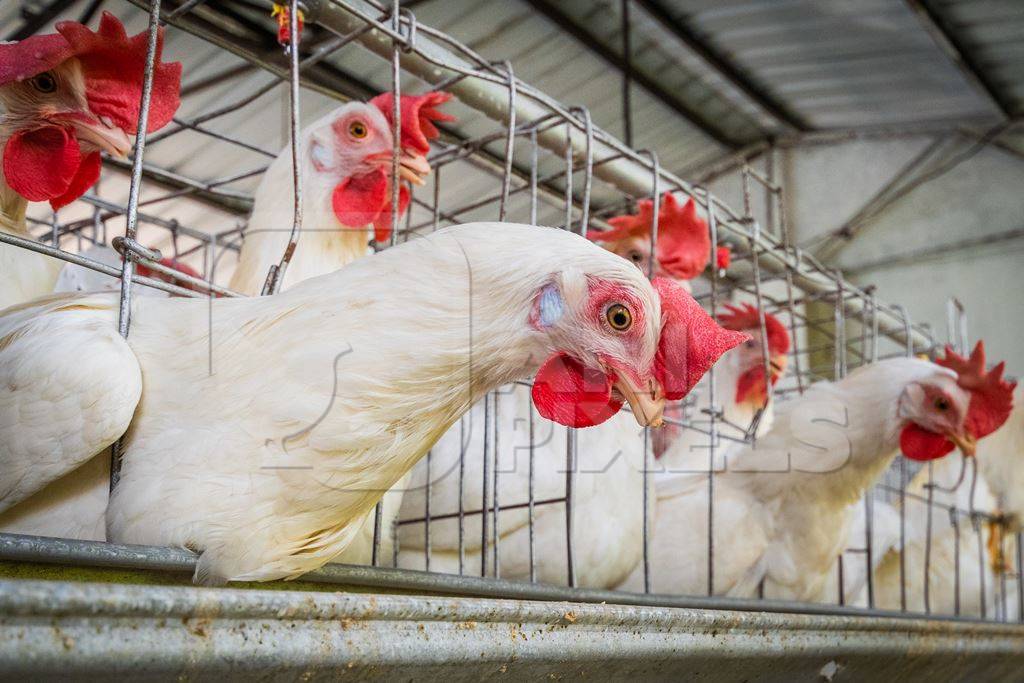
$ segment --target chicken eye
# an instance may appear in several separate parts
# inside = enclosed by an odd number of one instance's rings
[[[948,400],[944,397],[937,397],[934,402],[934,406],[937,410],[941,411],[945,411],[950,408],[950,404]]]
[[[632,323],[632,316],[628,308],[621,304],[614,304],[606,310],[606,318],[610,326],[617,331],[624,331],[629,329]]]
[[[57,83],[55,77],[49,72],[44,72],[32,78],[30,82],[33,88],[39,92],[47,94],[55,92],[57,88]]]
[[[368,128],[362,121],[354,121],[349,126],[349,133],[353,138],[360,139],[367,137],[368,133]]]

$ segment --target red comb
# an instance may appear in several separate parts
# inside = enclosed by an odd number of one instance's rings
[[[726,312],[718,314],[718,321],[727,329],[740,331],[755,329],[760,329],[760,320],[758,309],[751,304],[747,303],[739,305],[726,304]],[[770,313],[765,313],[765,322],[769,350],[772,355],[784,354],[788,352],[790,347],[790,337],[788,331],[778,318]]]
[[[714,321],[679,284],[668,278],[656,277],[651,283],[660,296],[663,322],[655,363],[655,374],[664,389],[667,400],[679,400],[689,393],[711,366],[727,351],[750,339],[749,334],[724,328]]]
[[[454,121],[455,117],[437,110],[436,107],[451,99],[451,93],[435,91],[419,96],[402,95],[400,99],[401,133],[401,145],[425,154],[429,151],[429,142],[441,134],[434,124],[438,121]],[[393,123],[393,96],[391,92],[385,92],[371,99],[370,103],[378,107],[386,117],[389,123]]]
[[[19,42],[0,45],[0,85],[29,78],[55,67],[71,57],[77,57],[82,65],[89,108],[98,117],[107,116],[128,134],[135,134],[147,51],[147,36],[145,31],[129,39],[121,22],[109,12],[104,12],[97,33],[79,22],[65,21],[57,24],[57,33],[29,37]],[[181,70],[181,63],[161,63],[163,30],[159,30],[147,133],[157,130],[170,121],[178,107]]]
[[[662,198],[659,213],[656,257],[662,268],[673,277],[687,280],[692,279],[703,271],[710,259],[710,239],[707,223],[697,215],[695,202],[691,198],[682,208],[672,193],[665,193]],[[653,200],[647,199],[638,202],[638,214],[611,217],[608,222],[613,226],[613,230],[589,234],[590,239],[601,242],[617,241],[626,237],[650,235],[653,217]]]
[[[732,250],[727,246],[721,245],[716,248],[716,264],[718,269],[723,270],[728,269],[731,264]]]
[[[967,430],[978,440],[996,430],[1007,420],[1012,409],[1012,393],[1016,383],[1003,380],[1002,376],[1005,368],[1005,362],[1001,362],[990,371],[986,371],[984,343],[979,341],[968,359],[957,354],[947,345],[944,358],[937,358],[935,362],[944,367],[954,370],[958,375],[957,384],[970,392],[971,396],[966,423]]]

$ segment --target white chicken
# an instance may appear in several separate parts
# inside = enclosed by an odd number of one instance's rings
[[[484,405],[478,404],[432,448],[429,466],[430,512],[442,518],[429,524],[430,570],[451,573],[464,572],[525,579],[532,575],[546,583],[569,583],[566,511],[567,432],[541,416],[532,405],[528,389],[511,385],[498,391],[493,426],[487,425]],[[642,555],[644,449],[641,430],[625,415],[617,415],[601,425],[578,432],[571,507],[576,523],[573,530],[573,571],[576,585],[607,588],[621,582]],[[665,193],[660,204],[657,252],[653,273],[670,277],[688,288],[685,280],[700,275],[710,258],[710,241],[707,224],[697,216],[693,200],[681,207],[673,195]],[[424,459],[415,468],[402,505],[398,566],[415,569],[427,569],[427,531],[425,523],[407,523],[424,517],[427,506],[428,463]],[[648,272],[653,203],[649,198],[638,203],[638,214],[609,218],[612,231],[590,233],[590,238]],[[496,528],[489,528],[487,542],[483,540],[480,510],[493,509],[495,501],[511,508],[497,513]],[[536,506],[532,530],[528,507],[531,476],[534,488],[534,501],[550,501]],[[494,429],[498,448],[485,454],[485,431]],[[490,489],[497,483],[497,491],[484,496],[482,484],[486,457]],[[532,475],[529,464],[531,412],[534,426]],[[478,512],[463,517],[461,534],[458,513],[460,497],[463,510]],[[493,525],[495,514],[488,512],[487,523]],[[460,460],[464,461],[460,487]]]
[[[304,223],[299,244],[285,272],[281,292],[301,281],[334,271],[367,254],[370,237],[384,243],[390,238],[392,224],[390,179],[393,154],[392,129],[392,95],[384,92],[367,103],[352,102],[337,109],[305,129],[301,136]],[[267,169],[255,194],[256,199],[237,266],[229,285],[232,290],[251,295],[260,294],[271,266],[279,262],[289,242],[294,204],[290,147],[285,149]],[[399,169],[401,178],[419,186],[432,169],[426,158],[430,141],[439,135],[434,122],[454,119],[436,108],[451,98],[447,92],[431,92],[424,95],[400,97],[402,154]],[[405,186],[400,187],[400,212],[404,212],[411,198]]]
[[[100,151],[123,157],[131,149],[128,135],[135,133],[147,46],[146,33],[127,38],[123,25],[110,13],[104,13],[97,33],[76,22],[58,22],[56,34],[32,36],[16,43],[0,44],[0,103],[5,111],[0,126],[0,147],[4,148],[0,182],[0,231],[30,240],[25,217],[28,202],[48,201],[55,210],[75,200],[97,181],[100,171]],[[6,244],[0,244],[0,309],[52,292],[64,261]],[[159,36],[148,129],[151,133],[169,122],[178,106],[181,64],[161,62],[162,30]]]
[[[901,450],[905,456],[925,461],[946,455],[957,445],[971,453],[975,442],[1004,420],[1010,404],[1009,390],[997,383],[975,383],[969,378],[958,384],[956,372],[924,360],[903,358],[881,361],[858,369],[840,381],[816,383],[798,398],[778,403],[773,428],[756,442],[730,457],[727,471],[713,476],[713,593],[741,597],[754,597],[762,583],[765,597],[811,601],[823,599],[827,590],[826,582],[847,539],[853,506]],[[651,563],[652,590],[659,593],[708,594],[708,473],[678,476],[658,486]],[[621,587],[631,590],[643,590],[642,566]]]
[[[991,615],[1003,607],[997,587],[1007,563],[1003,555],[1002,527],[992,522],[969,519],[970,512],[996,517],[1002,513],[996,489],[1009,493],[1002,500],[1013,500],[1015,480],[1019,478],[1015,465],[1022,452],[1014,450],[1014,438],[1020,439],[1020,407],[1014,408],[1003,426],[980,425],[977,430],[994,429],[992,434],[978,444],[975,461],[981,477],[964,476],[966,463],[947,458],[919,471],[908,485],[904,511],[902,552],[899,508],[876,502],[872,521],[875,564],[874,589],[876,607],[898,610],[905,604],[908,610],[942,614]],[[971,386],[992,386],[991,394],[999,393],[1008,401],[1009,384],[1002,381],[1003,364],[986,373],[984,348],[980,343],[969,358],[962,358],[947,347],[946,356],[937,361],[955,370]],[[862,605],[867,603],[867,589],[861,566],[856,568],[851,590]],[[864,538],[863,512],[861,507],[851,540]],[[958,524],[953,526],[948,508],[955,508]],[[929,478],[933,504],[929,523]],[[1016,608],[1015,598],[1006,606]],[[924,600],[926,579],[928,600]]]
[[[931,531],[928,518],[929,468],[922,468],[908,484],[905,501],[904,544],[902,554],[900,549],[901,527],[899,508],[879,501],[874,504],[872,549],[875,557],[874,586],[874,605],[879,608],[899,611],[905,603],[907,610],[937,614],[973,616],[993,615],[996,604],[996,575],[992,570],[986,549],[992,531],[984,522],[976,525],[969,512],[992,513],[996,502],[981,477],[974,483],[973,500],[971,478],[963,476],[965,463],[959,458],[950,457],[935,462],[931,469]],[[847,587],[854,604],[867,605],[867,588],[861,567],[849,562]],[[851,531],[852,538],[861,547],[864,542],[863,513],[859,513]],[[925,602],[925,571],[928,567],[928,600]],[[957,524],[953,526],[950,508],[954,508]],[[903,557],[903,587],[901,591],[901,553]]]
[[[383,492],[416,462],[454,421],[488,390],[538,371],[533,395],[542,413],[569,424],[610,418],[627,399],[640,424],[658,424],[665,396],[684,394],[720,354],[744,338],[717,325],[679,287],[661,278],[650,284],[634,266],[564,231],[509,224],[468,224],[385,251],[271,297],[201,301],[171,298],[147,301],[133,310],[132,335],[125,341],[115,335],[116,295],[53,296],[0,317],[0,443],[10,444],[0,463],[1,503],[6,507],[92,458],[126,430],[124,465],[107,512],[108,537],[111,541],[184,546],[201,551],[196,581],[263,580],[297,576],[329,561],[346,548]],[[71,339],[74,347],[38,353],[40,343]],[[350,292],[376,292],[368,299],[353,300]],[[63,424],[88,425],[87,429],[66,430]]]
[[[384,244],[390,238],[392,225],[390,187],[393,150],[391,93],[382,93],[368,103],[354,102],[344,105],[304,130],[301,137],[304,223],[300,242],[285,272],[281,292],[299,282],[334,271],[367,254],[370,238]],[[230,283],[232,290],[251,295],[260,295],[271,267],[277,265],[288,244],[294,203],[290,147],[282,151],[264,175],[255,195],[256,199],[237,266]],[[431,170],[427,157],[430,141],[439,135],[435,122],[454,120],[436,108],[451,98],[449,93],[433,92],[418,96],[400,96],[401,145],[400,178],[420,186]],[[368,565],[372,561],[375,514],[367,515],[360,534],[335,561]],[[388,529],[398,515],[405,484],[404,477],[382,498],[382,529]],[[393,539],[390,533],[381,534],[380,555],[391,556]],[[411,198],[406,186],[400,188],[399,211],[404,212]]]
[[[342,224],[341,219],[364,220],[372,227],[374,217],[386,217],[383,237],[390,228],[390,194],[360,188],[373,186],[393,156],[389,103],[380,96],[370,104],[354,102],[344,105],[303,131],[301,157],[306,181],[303,196],[306,231],[286,273],[285,285],[337,270],[367,251],[368,227]],[[96,463],[86,463],[81,474],[71,473],[0,515],[0,528],[24,533],[103,540],[107,485],[95,474],[104,470],[106,454],[99,454]],[[291,213],[291,152],[286,147],[267,171],[257,192],[249,235],[241,248],[241,266],[230,283],[242,293],[259,294],[270,265],[277,263],[287,244],[289,229],[277,230],[278,225],[289,225]],[[403,177],[419,181],[430,169],[424,155],[437,132],[432,123],[445,117],[433,108],[447,99],[445,93],[432,93],[422,96],[404,96],[401,100],[402,111]],[[61,271],[57,291],[118,291],[120,281],[70,263]],[[341,560],[353,562],[369,561],[372,548],[372,517],[361,542],[355,543]],[[86,254],[102,262],[119,263],[121,258],[112,249],[97,246]],[[195,276],[199,275],[186,265],[165,258],[163,264]],[[390,496],[384,501],[391,515],[396,515],[399,501]],[[170,279],[139,264],[138,274]],[[137,293],[163,295],[162,291],[136,285]],[[281,197],[282,186],[288,196]]]
[[[1024,386],[1017,386],[1014,395],[1014,408],[1005,424],[982,444],[979,446],[976,457],[978,466],[995,499],[995,511],[1006,517],[1010,530],[1019,531],[1024,523],[1024,453]]]

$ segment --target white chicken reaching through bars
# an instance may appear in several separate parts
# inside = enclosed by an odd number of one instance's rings
[[[2,454],[0,489],[5,507],[109,446],[109,440],[63,442],[54,415],[83,422],[120,417],[126,430],[123,471],[107,512],[108,537],[111,541],[186,546],[202,552],[195,575],[198,582],[292,578],[324,564],[343,551],[376,501],[472,403],[494,387],[539,372],[533,394],[543,413],[567,424],[608,419],[628,400],[640,424],[658,424],[665,397],[685,394],[722,353],[747,337],[718,327],[679,286],[662,279],[649,283],[633,265],[565,231],[508,224],[469,224],[391,249],[270,298],[201,300],[152,299],[133,311],[131,336],[83,344],[79,356],[34,353],[44,338],[114,330],[117,297],[111,294],[46,298],[0,317],[0,443],[14,444]],[[94,373],[101,365],[107,370],[80,386],[69,405],[53,398],[52,377],[77,370]],[[629,325],[621,325],[621,308],[628,310]]]
[[[921,359],[902,358],[880,361],[858,369],[840,381],[815,383],[801,397],[777,404],[774,425],[766,435],[730,458],[727,471],[714,476],[713,593],[752,598],[763,581],[765,597],[818,601],[826,595],[826,582],[846,541],[854,513],[851,508],[899,452],[917,460],[931,460],[946,455],[957,445],[972,454],[976,440],[989,434],[1005,420],[1011,407],[1011,385],[1001,381],[1001,368],[989,375],[969,376]],[[697,473],[658,483],[651,569],[653,591],[699,595],[708,592],[708,473]],[[641,566],[621,587],[643,590]]]

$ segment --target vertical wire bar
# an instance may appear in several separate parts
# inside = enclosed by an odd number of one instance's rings
[[[464,505],[465,483],[465,460],[466,452],[465,429],[465,423],[468,414],[471,420],[472,410],[460,417],[460,450],[458,480],[459,487],[458,506],[458,539],[459,573],[460,576],[464,574],[465,564],[465,514]]]
[[[382,537],[383,511],[382,502],[378,501],[374,507],[373,537],[371,559],[371,565],[375,567],[380,565],[380,556]]]
[[[401,151],[400,62],[400,45],[397,39],[393,39],[392,56],[392,131],[393,141],[390,182],[391,186],[391,231],[389,243],[393,247],[397,242],[400,214],[400,178],[399,171]],[[374,531],[372,561],[373,566],[379,565],[383,508],[382,501],[378,501],[374,513]],[[297,104],[298,83],[298,52],[294,26],[298,23],[294,20],[289,23],[292,34],[292,65],[294,100]],[[399,0],[394,0],[392,4],[392,26],[396,34],[401,34],[400,5]],[[297,132],[293,132],[293,160],[297,169],[297,157],[295,156]],[[293,128],[296,128],[297,105],[293,103]],[[292,18],[296,16],[296,0],[292,0]],[[302,214],[297,214],[300,220]]]
[[[870,295],[871,309],[871,349],[870,358],[872,363],[877,362],[879,353],[878,339],[879,335],[879,323],[877,302],[873,290]]]
[[[714,574],[713,509],[715,474],[715,460],[717,440],[717,413],[715,371],[714,363],[708,371],[709,419],[709,455],[707,525],[707,596],[714,596]],[[714,196],[705,188],[708,210],[708,223],[711,239],[711,258],[714,259],[718,248],[717,221]],[[710,281],[710,315],[714,320],[717,316],[718,276],[718,267],[712,267]]]
[[[751,422],[747,427],[747,436],[751,444],[756,444],[758,428],[765,412],[772,403],[774,393],[772,383],[768,380],[771,376],[771,362],[768,341],[765,307],[763,297],[757,244],[760,233],[760,224],[749,215],[749,195],[746,199],[748,212],[746,217],[750,219],[751,234],[748,241],[751,252],[751,261],[756,303],[758,312],[759,329],[761,334],[761,346],[762,366],[764,374],[766,387],[766,398],[764,406],[757,410]]]
[[[566,559],[567,581],[569,587],[576,587],[576,579],[574,535],[574,519],[573,500],[575,485],[575,474],[577,459],[577,448],[576,431],[572,428],[566,427],[566,436],[565,509],[566,517]],[[566,140],[565,159],[566,171],[565,202],[566,208],[565,229],[572,232],[573,184],[573,157],[571,139],[571,125],[567,120],[566,125]]]
[[[302,231],[302,180],[299,144],[300,110],[299,34],[298,29],[298,0],[291,0],[289,11],[289,45],[288,49],[290,70],[289,75],[289,131],[291,146],[293,190],[293,223],[287,246],[278,264],[272,266],[263,289],[263,294],[276,294],[281,289],[287,268],[293,255]]]
[[[528,506],[529,561],[530,565],[530,582],[536,582],[537,575],[535,525],[535,429],[534,406],[531,392],[529,402],[528,426],[529,432]],[[538,176],[538,145],[536,128],[531,128],[530,133],[531,156],[530,171],[529,224],[536,225],[537,221],[538,198],[537,194]]]
[[[650,428],[645,426],[642,431],[643,462],[642,483],[642,514],[643,584],[645,593],[651,593],[650,545],[651,529],[651,472],[652,466],[651,457]],[[660,221],[660,163],[657,154],[652,150],[642,150],[651,158],[652,182],[652,223],[650,231],[650,256],[648,260],[647,278],[652,279],[656,255],[656,251]]]
[[[401,112],[400,101],[401,83],[400,59],[401,45],[397,38],[393,40],[391,60],[392,92],[393,96],[392,107],[392,127],[393,143],[391,171],[391,226],[390,245],[394,246],[397,242],[397,237],[399,222],[400,185],[401,129]],[[392,28],[398,36],[401,32],[401,13],[400,0],[393,0],[391,12]]]
[[[903,323],[906,343],[905,348],[905,355],[908,357],[913,357],[914,351],[912,332],[912,323],[906,308],[899,304],[895,304],[891,307],[900,314]]]
[[[432,462],[432,449],[427,452],[425,467],[426,467],[425,495],[424,510],[424,529],[425,571],[430,571],[431,559],[431,505],[432,485],[431,480],[432,474],[431,470]]]
[[[566,230],[572,231],[573,186],[573,174],[574,170],[573,165],[573,155],[571,139],[571,125],[567,120],[566,125],[566,147],[564,155],[564,160],[566,169],[565,174],[565,203],[566,209],[565,222],[564,226]]]
[[[508,80],[508,112],[506,146],[499,205],[499,221],[506,221],[508,198],[510,192],[514,149],[516,122],[516,83],[511,61],[505,60],[503,64]],[[492,524],[493,530],[493,562],[495,579],[500,577],[499,545],[500,541],[499,519],[500,513],[499,490],[499,470],[500,392],[495,390],[493,423],[494,435],[493,510]]]
[[[133,153],[133,159],[126,218],[125,241],[134,241],[137,235],[139,203],[145,146],[151,97],[159,24],[160,0],[151,0],[147,41],[147,53],[137,125],[137,133]],[[122,261],[118,324],[118,333],[124,338],[128,338],[131,316],[131,292],[132,278],[135,270],[134,263],[126,249]],[[122,463],[123,436],[117,439],[111,449],[111,467],[109,487],[112,492],[119,481]]]
[[[845,606],[844,573],[844,554],[840,551],[838,558],[837,565],[838,595],[838,606]]]
[[[926,526],[924,566],[924,578],[923,595],[925,614],[931,614],[930,586],[930,570],[932,551],[934,488],[934,464],[932,460],[927,463],[928,472]]]
[[[440,219],[440,188],[441,178],[440,180],[441,167],[439,166],[434,172],[433,205],[433,213],[432,218],[433,222],[432,227],[432,231],[438,231]]]
[[[778,222],[779,230],[784,251],[789,251],[791,247],[788,220],[788,215],[785,208],[785,199],[783,188],[780,184],[776,184],[774,200],[777,204]],[[796,326],[795,301],[793,294],[793,279],[791,270],[788,266],[785,270],[785,282],[789,314],[790,334],[795,350],[798,338]],[[800,357],[800,353],[794,352],[792,356],[797,384],[798,392],[801,396],[805,389]]]
[[[481,558],[481,576],[485,577],[487,573],[488,512],[489,496],[490,464],[489,459],[490,441],[489,426],[491,419],[491,405],[492,393],[488,392],[484,397],[483,449],[481,499],[481,546],[480,550]]]
[[[905,612],[907,610],[906,587],[906,517],[905,510],[906,502],[907,468],[906,458],[901,456],[899,459],[900,464],[899,468],[900,482],[899,500],[900,506],[900,549],[899,566],[900,588],[900,603],[901,611]]]
[[[978,478],[978,470],[976,460],[970,458],[972,470],[969,492],[969,512],[977,540],[979,569],[979,603],[981,618],[986,619],[986,605],[985,556],[985,546],[980,518],[975,507],[975,497]]]
[[[530,170],[529,225],[537,225],[538,196],[537,194],[538,188],[538,145],[536,128],[532,128],[530,132],[531,157]]]
[[[950,506],[950,518],[954,533],[954,615],[958,617],[961,613],[961,577],[960,554],[960,536],[959,513],[955,506]]]
[[[1007,612],[1006,577],[1005,564],[1005,536],[1002,519],[997,519],[994,523],[1000,527],[999,544],[999,551],[998,558],[1003,566],[1000,567],[998,574],[1000,586],[1001,620],[1008,621]]]
[[[630,8],[630,0],[622,0],[621,7],[622,58],[623,62],[622,75],[622,94],[623,140],[627,147],[633,148],[633,136],[631,94],[632,73],[631,56],[632,58]]]
[[[574,527],[574,520],[573,499],[575,492],[575,474],[577,463],[577,445],[576,438],[577,434],[575,429],[567,428],[567,435],[565,497],[566,523],[566,537],[567,581],[569,587],[575,587],[577,581],[575,564]]]
[[[493,451],[494,455],[492,507],[493,571],[494,578],[500,578],[499,551],[500,534],[499,523],[500,504],[499,499],[500,443],[499,426],[500,404],[501,390],[496,390],[493,394],[494,409],[492,417],[493,429]]]
[[[874,502],[872,493],[869,490],[865,495],[864,501],[865,509],[865,533],[866,537],[865,541],[866,553],[866,577],[868,608],[873,609],[875,605],[875,595],[873,575],[874,560],[873,543],[873,524]]]
[[[503,64],[508,78],[508,113],[506,147],[501,189],[501,196],[499,206],[499,222],[506,221],[508,199],[510,191],[513,160],[516,123],[516,84],[513,69],[510,61],[506,60]]]
[[[838,351],[836,360],[838,364],[838,374],[837,378],[842,378],[846,376],[848,369],[848,344],[844,300],[845,302],[845,290],[841,271],[836,270],[836,276],[837,296],[836,319],[836,337],[838,345]]]
[[[399,527],[397,517],[391,519],[389,524],[392,543],[392,562],[391,567],[396,568],[398,567],[398,558],[400,549],[399,545],[398,532]]]
[[[593,174],[593,127],[591,115],[588,109],[584,107],[574,107],[569,111],[582,117],[584,122],[585,136],[584,180],[580,222],[581,226],[580,235],[586,238],[588,233],[591,195]]]
[[[765,202],[766,218],[765,222],[767,230],[770,234],[777,235],[775,228],[775,208],[774,199],[776,194],[775,189],[775,169],[774,148],[774,144],[770,144],[765,151],[765,174],[767,181],[764,188],[765,192]]]
[[[978,542],[979,574],[979,590],[980,612],[982,620],[987,617],[986,600],[985,561],[986,562],[984,536],[982,526],[975,516],[975,531]]]
[[[529,401],[528,428],[529,432],[528,492],[528,522],[529,544],[529,577],[531,582],[536,582],[536,550],[535,525],[535,427],[533,399],[531,394]]]
[[[1016,542],[1017,575],[1018,621],[1024,624],[1024,547],[1022,547],[1022,541],[1024,541],[1024,534],[1017,532],[1015,536]]]

